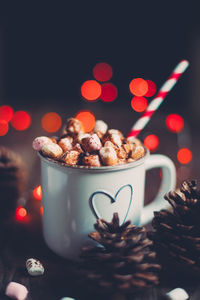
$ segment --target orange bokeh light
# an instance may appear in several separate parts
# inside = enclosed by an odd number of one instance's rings
[[[95,125],[95,116],[89,111],[84,110],[79,112],[78,112],[75,117],[77,119],[82,122],[83,126],[84,126],[85,132],[89,132],[92,131]]]
[[[16,112],[15,112],[11,121],[12,126],[16,129],[16,130],[21,131],[28,129],[31,123],[31,118],[29,114],[27,112],[23,111],[18,111]]]
[[[40,210],[40,214],[43,215],[44,211],[44,209],[42,205],[41,204]]]
[[[39,186],[35,187],[33,191],[33,197],[38,200],[42,200],[42,188],[40,184]]]
[[[118,93],[117,87],[114,84],[110,83],[103,83],[102,86],[102,91],[100,97],[101,100],[105,102],[110,102],[114,101],[117,97]]]
[[[96,64],[94,68],[93,69],[93,76],[94,76],[96,80],[103,82],[108,81],[112,78],[113,72],[112,67],[108,64],[104,62]]]
[[[56,113],[54,112],[51,112],[47,113],[43,116],[41,121],[42,127],[45,131],[50,132],[55,132],[59,130],[62,124],[62,120],[60,116]]]
[[[81,87],[81,93],[84,98],[89,101],[94,101],[98,99],[100,97],[101,93],[101,86],[97,81],[93,80],[88,80],[83,83]]]
[[[192,159],[192,154],[191,150],[190,150],[187,148],[182,148],[178,151],[177,156],[177,158],[180,163],[182,164],[186,164],[190,163],[190,162]]]
[[[0,107],[0,120],[4,120],[8,122],[12,119],[14,111],[13,113],[13,111],[12,107],[7,105],[4,105]]]
[[[9,127],[8,122],[4,120],[0,120],[0,136],[5,136],[7,134]]]
[[[137,112],[142,112],[146,109],[147,105],[147,99],[145,97],[141,97],[135,96],[131,101],[131,106],[133,109],[134,110]]]
[[[176,114],[171,114],[167,116],[166,121],[166,125],[169,130],[175,133],[177,133],[181,131],[183,129],[184,125],[184,120],[180,115]]]
[[[152,97],[156,92],[157,88],[155,83],[151,80],[146,80],[146,81],[148,85],[148,90],[145,95],[147,97]]]
[[[143,96],[147,93],[148,89],[148,84],[145,79],[140,78],[136,78],[134,79],[130,82],[129,87],[131,93],[136,96]]]
[[[150,151],[154,151],[158,148],[159,144],[159,139],[156,135],[152,134],[147,136],[146,137],[144,140],[144,144]]]
[[[20,207],[17,207],[15,215],[17,221],[22,221],[26,218],[27,214],[27,210],[22,206],[18,206]]]

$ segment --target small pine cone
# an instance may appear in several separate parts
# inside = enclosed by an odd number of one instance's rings
[[[153,232],[149,232],[149,238],[154,241],[154,248],[162,265],[164,270],[171,272],[171,276],[176,270],[178,275],[188,277],[195,274],[200,275],[200,200],[200,191],[197,189],[197,182],[193,180],[191,181],[185,181],[181,184],[180,193],[172,191],[165,195],[165,200],[168,201],[172,208],[172,212],[166,210],[162,210],[154,213],[154,218],[152,222]]]
[[[157,274],[160,267],[155,260],[155,253],[150,250],[152,243],[146,236],[146,232],[144,228],[137,227],[129,221],[126,222],[120,226],[119,221],[118,214],[114,213],[111,223],[99,218],[94,226],[96,231],[89,234],[89,237],[98,243],[98,245],[83,248],[81,255],[82,261],[79,275],[82,275],[82,280],[97,291],[101,292],[112,293],[118,291],[129,294],[138,292],[142,289],[148,288],[158,284],[158,276]]]
[[[24,166],[22,161],[19,155],[4,147],[0,146],[0,195],[1,203],[0,218],[1,222],[8,219],[14,212],[17,204],[17,200],[20,196],[23,190],[25,182],[25,175]]]

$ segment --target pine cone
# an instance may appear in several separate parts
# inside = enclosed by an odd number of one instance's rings
[[[145,229],[137,227],[129,221],[126,222],[120,226],[119,221],[118,214],[114,213],[111,223],[99,218],[94,226],[96,231],[89,234],[89,237],[98,243],[98,245],[83,248],[81,255],[83,262],[81,266],[81,272],[82,278],[85,278],[88,285],[96,288],[96,290],[109,292],[120,290],[126,293],[134,293],[141,289],[148,288],[154,285],[158,284],[158,278],[157,271],[161,268],[155,261],[155,252],[150,251],[149,248],[153,243],[146,236]]]
[[[1,202],[0,217],[0,221],[7,220],[7,218],[11,216],[15,212],[16,204],[17,200],[21,194],[24,186],[25,180],[24,167],[21,158],[16,154],[10,150],[4,147],[0,146],[0,198]]]
[[[154,218],[152,224],[154,231],[149,234],[149,238],[154,241],[154,248],[162,265],[164,270],[172,271],[172,275],[176,270],[181,277],[183,275],[189,277],[195,274],[200,275],[200,191],[197,189],[197,182],[193,180],[191,181],[183,181],[180,190],[180,194],[172,191],[165,195],[165,199],[168,201],[172,208],[172,212],[166,210],[162,210],[154,213]]]

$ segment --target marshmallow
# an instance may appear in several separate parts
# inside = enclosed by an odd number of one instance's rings
[[[62,148],[62,150],[65,152],[72,149],[72,143],[70,138],[66,137],[67,138],[63,138],[59,141],[58,145]]]
[[[76,140],[80,145],[81,143],[83,138],[90,137],[90,134],[81,132],[79,133],[78,134],[76,138]]]
[[[101,165],[99,158],[99,156],[97,155],[91,155],[83,157],[83,160],[82,161],[84,165],[89,166],[100,167]]]
[[[142,144],[140,140],[132,136],[131,136],[127,138],[127,142],[131,143],[132,144],[136,144],[136,146],[141,146]]]
[[[166,294],[167,298],[167,299],[174,300],[185,300],[189,299],[189,296],[185,290],[181,288],[177,288],[172,290]]]
[[[65,152],[63,156],[62,157],[62,162],[63,160],[66,164],[71,165],[77,165],[78,163],[80,153],[78,151],[73,150]]]
[[[128,155],[129,155],[131,151],[135,150],[136,146],[136,144],[133,144],[129,142],[122,144],[122,148],[124,149],[127,154]]]
[[[117,155],[115,151],[112,147],[102,147],[99,152],[101,159],[104,165],[110,166],[111,165],[115,165],[119,162],[118,161]]]
[[[10,282],[7,286],[5,291],[5,295],[11,298],[19,300],[25,300],[27,298],[28,292],[27,288],[23,285],[16,282]]]
[[[67,120],[66,129],[69,134],[75,135],[73,134],[78,134],[80,132],[84,132],[84,128],[82,123],[77,119],[73,118],[70,118]]]
[[[122,139],[123,137],[123,136],[122,132],[116,129],[109,129],[108,132],[108,134],[113,135],[111,134],[116,134],[120,136]]]
[[[120,147],[116,147],[115,150],[118,158],[123,160],[127,158],[127,154],[125,150],[121,147],[119,148]]]
[[[46,144],[51,143],[53,143],[51,139],[49,137],[43,136],[39,136],[41,137],[36,137],[33,142],[32,145],[33,149],[37,151],[41,151],[42,147]]]
[[[105,122],[101,120],[97,120],[95,124],[94,131],[95,133],[99,132],[103,135],[105,134],[108,128],[108,126]]]
[[[57,144],[53,143],[49,144],[45,144],[42,148],[41,150],[44,156],[49,156],[47,157],[58,159],[62,156],[63,152],[62,148]]]
[[[96,135],[98,134],[94,134],[90,135],[90,137],[83,138],[82,141],[82,145],[85,151],[89,153],[94,152],[100,150],[100,149],[102,146],[101,142],[98,136]]]
[[[26,266],[28,273],[32,276],[38,276],[43,274],[44,272],[44,268],[42,264],[39,260],[32,258],[31,258],[26,261]]]
[[[135,160],[136,160],[144,156],[145,154],[145,150],[143,146],[137,146],[134,151],[133,149],[130,154],[130,158],[134,159]]]
[[[83,153],[83,151],[80,144],[78,143],[77,143],[74,145],[72,150],[79,152],[79,153]]]

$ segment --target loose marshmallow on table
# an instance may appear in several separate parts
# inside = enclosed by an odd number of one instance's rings
[[[49,144],[45,144],[42,148],[41,150],[43,154],[43,155],[48,157],[58,159],[62,156],[63,152],[62,148],[57,144],[53,143]]]
[[[33,149],[37,151],[41,151],[42,147],[46,144],[53,143],[53,142],[49,137],[43,136],[39,136],[41,137],[36,137],[33,142],[32,145]]]
[[[62,150],[65,152],[72,149],[72,142],[70,138],[66,137],[67,138],[63,138],[59,141],[58,145],[62,148]]]
[[[99,158],[99,156],[97,155],[91,155],[83,157],[83,164],[87,166],[89,166],[100,167],[101,165]]]
[[[30,275],[35,276],[43,275],[44,273],[44,268],[42,264],[39,260],[32,258],[31,258],[26,261],[26,266],[27,270]]]
[[[27,288],[23,285],[16,282],[10,282],[7,286],[6,288],[5,295],[11,298],[19,300],[25,300],[27,298],[28,292]]]
[[[105,122],[101,120],[97,120],[95,123],[94,131],[95,133],[99,132],[103,135],[105,134],[108,128],[108,126]]]
[[[172,290],[166,294],[167,298],[167,299],[172,300],[185,300],[189,299],[189,296],[185,290],[181,288],[177,288]]]
[[[108,166],[112,165],[116,165],[118,163],[118,159],[117,155],[115,151],[112,147],[102,147],[99,152],[101,159],[104,165]]]
[[[100,150],[102,146],[102,144],[98,136],[96,135],[98,134],[91,134],[90,137],[83,138],[82,141],[82,146],[86,152],[90,153],[93,152]]]

